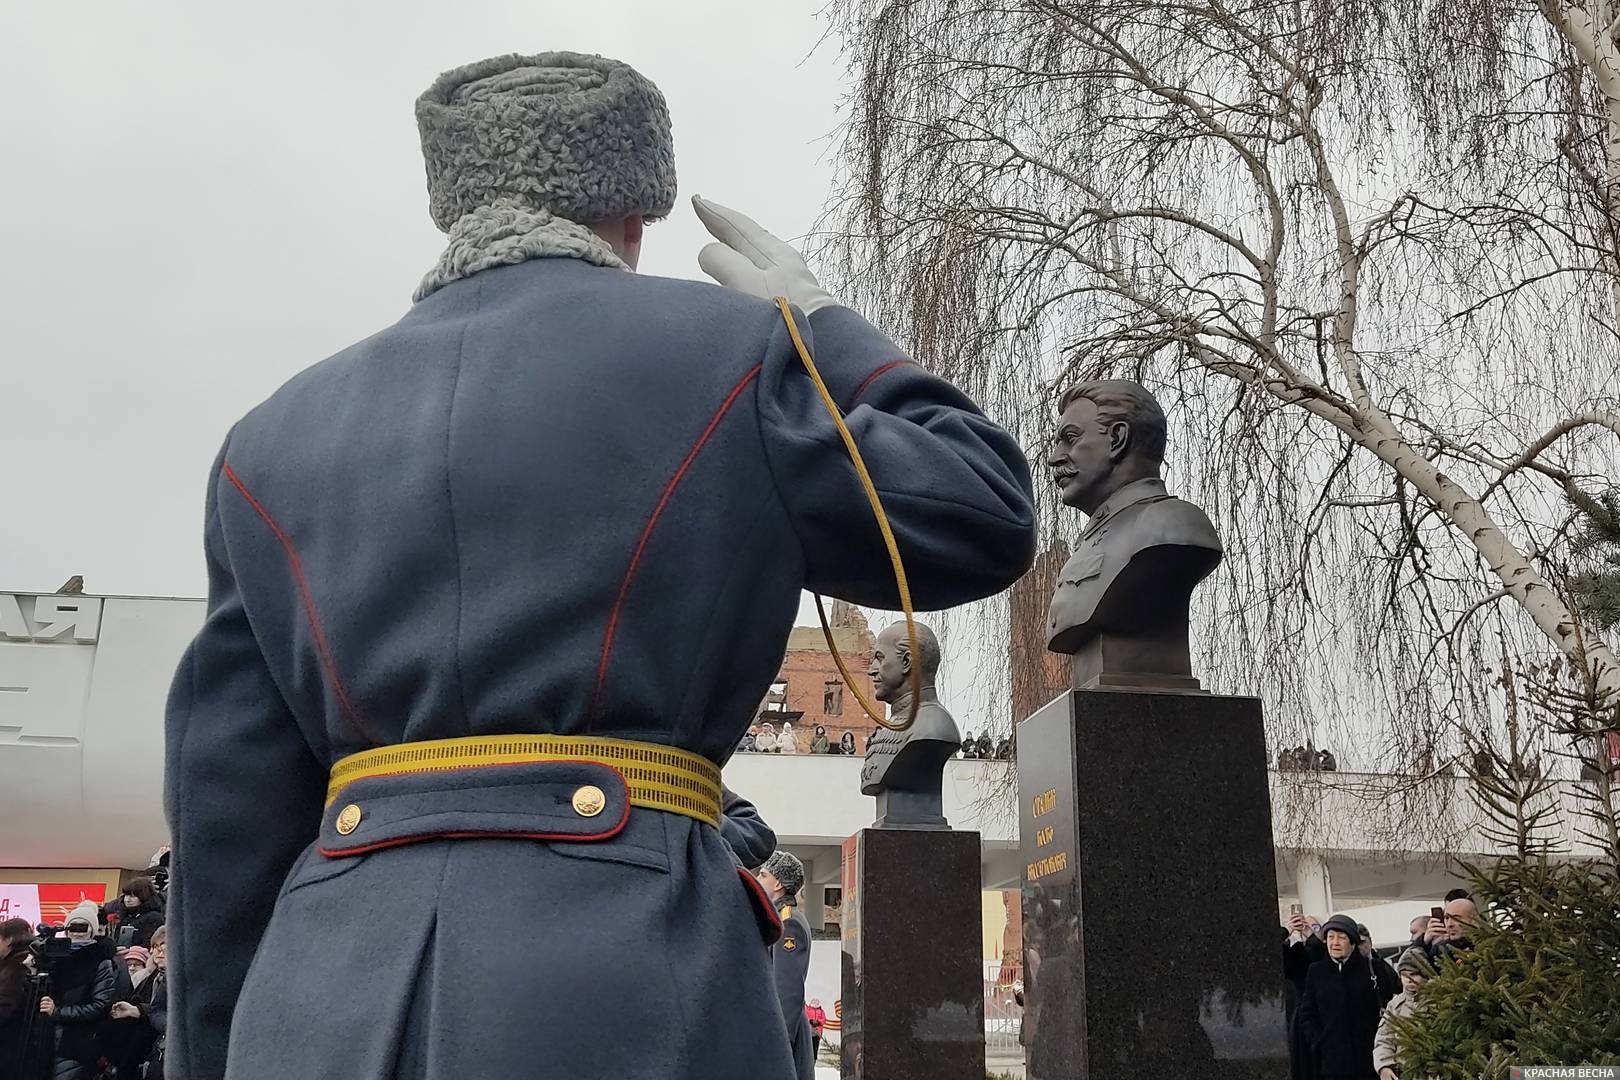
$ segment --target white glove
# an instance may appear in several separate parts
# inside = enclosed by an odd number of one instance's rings
[[[699,254],[699,265],[703,271],[723,286],[766,299],[782,296],[806,314],[837,303],[821,286],[798,251],[741,213],[694,195],[692,202],[698,218],[719,243],[707,244]]]

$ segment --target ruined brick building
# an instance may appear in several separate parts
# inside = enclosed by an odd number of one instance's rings
[[[820,626],[793,628],[776,682],[762,703],[758,718],[780,730],[783,720],[791,723],[801,752],[809,752],[816,726],[824,726],[829,742],[837,745],[846,731],[854,732],[859,752],[865,752],[867,739],[875,727],[841,679]],[[882,708],[874,699],[872,682],[867,674],[875,639],[864,615],[853,605],[833,600],[827,610],[834,641],[859,690],[874,707]]]

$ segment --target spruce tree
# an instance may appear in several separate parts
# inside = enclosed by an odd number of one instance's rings
[[[1503,686],[1507,702],[1506,747],[1487,747],[1495,767],[1472,774],[1474,795],[1489,819],[1487,833],[1506,853],[1492,861],[1464,865],[1482,918],[1469,934],[1471,945],[1450,955],[1423,988],[1417,1013],[1397,1026],[1401,1076],[1439,1080],[1505,1080],[1514,1065],[1620,1065],[1620,838],[1609,775],[1588,769],[1580,785],[1584,804],[1578,832],[1597,848],[1597,857],[1572,858],[1562,838],[1553,782],[1525,764],[1524,713],[1531,713],[1580,758],[1593,753],[1597,734],[1616,725],[1615,709],[1597,698],[1588,677],[1558,667],[1520,672],[1504,665]],[[1519,701],[1521,687],[1531,700]]]
[[[1578,609],[1601,631],[1620,626],[1620,489],[1611,489],[1595,497],[1573,491],[1570,496],[1578,511],[1579,525],[1570,543],[1571,554],[1578,560],[1579,568],[1569,576],[1569,590]]]

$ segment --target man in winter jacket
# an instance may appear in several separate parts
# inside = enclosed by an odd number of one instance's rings
[[[117,965],[98,933],[98,905],[85,900],[70,913],[64,927],[71,951],[52,960],[49,966],[49,994],[40,1000],[40,1011],[57,1025],[54,1080],[85,1080],[92,1075],[100,1053],[98,1031],[114,1000],[117,988]]]
[[[1455,962],[1472,944],[1467,935],[1471,927],[1479,920],[1478,905],[1465,890],[1451,890],[1444,901],[1443,918],[1428,918],[1425,930],[1413,936],[1409,947],[1422,949],[1431,965],[1437,969],[1443,962]]]
[[[1304,994],[1296,1016],[1296,1038],[1302,1045],[1300,1067],[1309,1066],[1308,1075],[1317,1080],[1369,1080],[1373,1077],[1372,1050],[1382,1005],[1376,975],[1357,947],[1361,936],[1354,920],[1340,913],[1329,918],[1322,928],[1327,957],[1314,963],[1307,974]]]

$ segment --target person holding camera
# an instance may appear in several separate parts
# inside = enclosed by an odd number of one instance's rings
[[[48,942],[46,952],[50,991],[40,999],[39,1010],[56,1025],[54,1080],[85,1080],[92,1075],[99,1056],[98,1027],[108,1014],[117,990],[115,962],[99,940],[99,907],[87,899],[72,910],[65,925],[66,950],[52,949]]]

